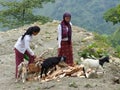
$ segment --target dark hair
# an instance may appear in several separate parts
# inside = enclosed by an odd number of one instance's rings
[[[39,32],[40,30],[41,29],[37,26],[31,26],[33,27],[29,27],[25,33],[24,32],[24,36],[23,34],[21,40],[23,40],[25,36],[26,35],[30,35],[30,37],[33,33],[34,32]]]
[[[64,21],[65,17],[70,17],[71,19],[71,14],[67,12],[66,11],[63,15],[63,19]]]

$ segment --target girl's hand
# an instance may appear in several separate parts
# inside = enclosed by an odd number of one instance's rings
[[[34,55],[33,55],[34,59],[38,56]]]

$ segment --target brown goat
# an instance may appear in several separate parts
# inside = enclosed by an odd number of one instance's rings
[[[32,63],[27,66],[28,73],[39,73],[41,69],[41,66],[38,62],[38,64],[36,63]]]

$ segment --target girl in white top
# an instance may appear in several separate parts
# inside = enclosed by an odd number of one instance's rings
[[[25,53],[29,58],[29,64],[33,62],[34,62],[35,57],[34,53],[31,49],[29,44],[31,40],[33,35],[35,36],[40,32],[40,28],[37,26],[32,26],[34,27],[29,27],[25,33],[23,34],[25,35],[20,36],[17,41],[14,47],[15,49],[14,48],[15,52],[16,67],[16,75],[15,73],[16,80],[19,76],[18,75],[18,66],[22,61],[23,63],[24,55]]]

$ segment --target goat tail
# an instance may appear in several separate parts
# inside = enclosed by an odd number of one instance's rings
[[[84,59],[82,56],[80,59],[83,63]]]

